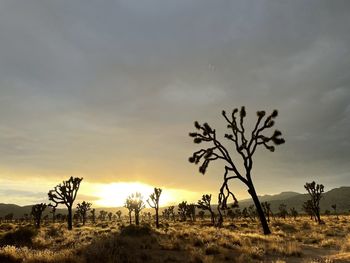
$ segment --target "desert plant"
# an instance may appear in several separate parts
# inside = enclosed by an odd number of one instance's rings
[[[272,215],[271,204],[266,201],[264,202],[262,202],[261,205],[266,218],[267,218],[267,222],[269,223],[270,222],[270,218]]]
[[[283,218],[284,219],[286,219],[287,214],[288,216],[287,205],[283,203],[281,203],[278,208],[279,212],[279,216]]]
[[[184,202],[179,203],[178,208],[178,214],[180,218],[180,221],[186,221],[187,219],[187,201],[182,201]]]
[[[117,216],[119,221],[121,220],[121,216],[122,214],[121,210],[118,210],[116,213]]]
[[[50,212],[52,215],[52,222],[55,223],[56,217],[56,206],[50,203],[50,204],[47,205],[50,207],[51,207],[51,211]]]
[[[88,202],[83,201],[82,203],[78,203],[77,206],[77,211],[80,216],[82,220],[83,225],[85,225],[87,217],[87,213],[91,208],[92,204]]]
[[[186,215],[190,218],[192,222],[195,222],[196,220],[196,205],[194,204],[188,204],[186,207]]]
[[[84,178],[72,177],[66,181],[63,181],[63,183],[58,185],[48,192],[48,196],[49,200],[53,202],[56,206],[60,204],[64,204],[67,207],[68,211],[67,224],[68,222],[68,230],[72,230],[72,210],[73,204],[76,198],[80,185],[80,184],[83,179]]]
[[[298,215],[298,211],[294,208],[296,207],[292,207],[291,209],[290,207],[290,214],[294,219],[295,221]]]
[[[109,221],[112,221],[112,218],[113,214],[114,213],[110,212],[107,214]]]
[[[337,212],[337,206],[338,205],[335,204],[331,205],[332,210],[333,208],[334,214],[335,216],[336,214],[336,218],[339,219]]]
[[[238,202],[234,195],[230,190],[228,186],[229,179],[238,179],[248,187],[248,192],[251,196],[253,200],[258,213],[264,234],[269,234],[271,233],[257,194],[252,179],[253,155],[260,144],[272,152],[276,148],[268,143],[272,142],[277,145],[283,144],[286,141],[280,137],[282,133],[276,129],[271,136],[266,136],[261,133],[270,128],[275,124],[274,120],[279,113],[275,110],[262,122],[266,114],[265,111],[257,111],[258,118],[249,139],[246,135],[245,128],[243,124],[246,114],[245,107],[242,107],[237,120],[238,109],[233,110],[231,117],[228,117],[224,110],[222,114],[228,124],[227,127],[231,130],[229,134],[225,134],[225,138],[234,143],[236,152],[242,157],[244,170],[240,172],[228,150],[216,136],[216,131],[210,127],[208,123],[201,125],[196,121],[194,126],[199,132],[193,132],[188,135],[194,138],[194,143],[210,142],[213,145],[211,147],[202,149],[193,153],[189,160],[191,162],[197,164],[202,161],[199,171],[204,174],[210,162],[217,160],[223,160],[225,163],[224,181],[220,189],[218,200],[218,209],[225,209],[229,198],[232,197],[233,201]]]
[[[107,216],[108,212],[104,210],[100,210],[99,213],[99,217],[97,218],[101,221],[105,221]]]
[[[320,201],[322,197],[322,193],[324,192],[324,186],[321,184],[316,184],[314,180],[313,182],[309,183],[306,183],[304,186],[311,198],[310,200],[311,208],[316,219],[319,224],[323,223],[322,222],[320,215]]]
[[[46,209],[47,205],[45,203],[41,203],[32,206],[31,215],[34,217],[35,223],[36,228],[40,228],[41,223],[41,219],[43,211]]]
[[[142,195],[140,193],[136,193],[131,195],[127,198],[125,205],[126,208],[130,207],[129,213],[130,217],[130,225],[131,223],[131,213],[133,210],[135,217],[135,224],[138,225],[139,225],[139,219],[141,210],[145,208],[145,204],[144,204]]]
[[[198,215],[201,220],[204,220],[205,212],[202,210],[198,212]]]
[[[90,211],[91,215],[91,220],[94,225],[96,222],[96,211],[97,210],[93,209]]]
[[[212,225],[215,225],[215,215],[213,211],[212,212],[211,203],[211,199],[212,195],[210,194],[207,194],[203,195],[201,200],[198,200],[197,205],[197,207],[203,210],[205,210],[209,211],[211,217],[211,221]]]
[[[162,189],[158,188],[154,188],[154,194],[153,192],[150,196],[150,199],[147,199],[147,202],[151,208],[155,209],[156,227],[159,228],[159,202],[160,196],[162,192]],[[152,205],[151,203],[152,201]]]
[[[303,211],[308,215],[309,215],[311,220],[313,220],[314,216],[314,213],[313,212],[311,200],[308,200],[304,202],[302,206]]]

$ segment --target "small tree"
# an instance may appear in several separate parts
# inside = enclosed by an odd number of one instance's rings
[[[130,226],[132,223],[132,218],[133,206],[132,199],[129,197],[128,197],[125,202],[124,207],[128,209],[129,221]]]
[[[63,181],[63,183],[58,185],[48,192],[48,196],[49,200],[53,202],[55,206],[60,205],[58,204],[63,204],[67,207],[68,211],[68,216],[67,220],[68,226],[68,230],[72,230],[72,210],[73,204],[76,198],[80,185],[80,184],[83,179],[84,178],[77,178],[70,177],[70,179],[66,181]]]
[[[212,195],[210,194],[207,194],[203,195],[201,200],[198,200],[197,207],[200,209],[209,211],[211,218],[211,224],[214,225],[215,225],[215,215],[213,211],[212,212],[211,203],[211,199]]]
[[[261,145],[273,152],[276,148],[270,144],[272,142],[276,145],[284,144],[285,140],[279,136],[283,134],[277,130],[270,136],[263,135],[262,133],[274,125],[274,120],[279,113],[275,110],[263,121],[266,114],[265,111],[257,111],[258,118],[250,137],[248,139],[243,123],[246,116],[245,107],[242,107],[237,118],[238,109],[234,109],[229,118],[224,110],[222,114],[226,121],[230,130],[230,134],[225,134],[225,138],[232,142],[236,151],[242,158],[244,169],[240,171],[237,165],[229,152],[229,148],[224,146],[222,142],[217,138],[216,131],[210,127],[208,123],[201,125],[196,121],[195,128],[199,131],[188,134],[194,138],[194,143],[199,144],[203,142],[211,143],[211,147],[201,149],[193,153],[189,160],[191,162],[197,164],[202,161],[199,171],[204,174],[210,162],[217,160],[221,160],[225,163],[224,181],[220,189],[218,200],[219,204],[218,209],[225,209],[229,198],[232,197],[233,201],[238,202],[234,195],[230,190],[228,186],[229,179],[238,179],[246,185],[253,200],[258,213],[264,234],[269,234],[271,233],[253,183],[252,177],[253,157],[257,147]],[[221,213],[219,210],[219,222]]]
[[[308,200],[304,202],[302,208],[304,212],[308,215],[309,215],[311,220],[314,218],[314,214],[313,212],[311,200]]]
[[[266,201],[264,202],[262,202],[261,205],[266,218],[267,218],[267,222],[269,223],[270,222],[270,218],[272,215],[271,204]]]
[[[287,214],[288,216],[287,205],[282,203],[281,205],[280,203],[278,210],[279,208],[279,216],[283,218],[284,219],[286,219]]]
[[[83,225],[85,225],[87,216],[87,212],[91,209],[92,204],[88,202],[83,201],[80,205],[80,203],[77,204],[77,211],[80,216],[82,220]]]
[[[41,203],[39,204],[33,205],[32,208],[31,213],[34,218],[35,222],[35,224],[36,228],[40,228],[41,223],[41,219],[43,211],[46,209],[47,205],[45,203]]]
[[[316,221],[320,224],[324,221],[321,220],[320,213],[320,201],[322,197],[322,193],[324,192],[324,186],[321,184],[316,184],[314,180],[313,182],[309,183],[306,183],[304,186],[305,188],[308,192],[311,198],[310,200],[311,208],[315,217]]]
[[[122,214],[121,210],[118,210],[116,213],[117,216],[119,221],[121,220],[121,216]]]
[[[201,220],[204,220],[205,212],[202,210],[198,212],[198,215]]]
[[[180,221],[186,221],[187,219],[187,201],[182,201],[184,202],[179,203],[178,208],[178,214],[180,218]]]
[[[290,207],[290,214],[294,219],[295,221],[298,215],[298,211],[294,208],[296,207],[292,207],[291,209]]]
[[[91,215],[91,219],[93,224],[97,223],[96,222],[96,211],[97,210],[93,209],[90,211]]]
[[[150,199],[147,199],[147,202],[151,208],[155,209],[156,227],[157,228],[159,228],[159,202],[160,196],[162,192],[162,189],[158,188],[154,188],[154,194],[153,192],[150,196]],[[150,203],[152,202],[152,204]],[[151,202],[150,201],[151,199]]]
[[[331,205],[332,210],[333,208],[334,214],[335,216],[336,214],[336,218],[339,219],[337,212],[337,206],[338,205],[335,204]]]
[[[109,212],[107,216],[108,216],[109,221],[113,221],[112,220],[113,213],[111,212]]]
[[[108,212],[104,210],[100,210],[99,215],[99,220],[101,221],[105,221],[107,216]]]
[[[139,222],[140,212],[145,208],[145,204],[144,204],[142,195],[139,193],[135,193],[128,197],[126,201],[126,206],[127,204],[130,206],[131,210],[129,210],[130,216],[131,218],[131,213],[133,210],[135,217],[135,224],[139,226]],[[130,218],[130,222],[131,224],[131,220]]]
[[[56,215],[56,206],[52,204],[47,205],[50,207],[51,207],[51,211],[50,212],[52,215],[52,222],[55,223]]]
[[[188,204],[186,207],[186,215],[190,218],[192,222],[195,222],[196,220],[196,205],[194,204]]]

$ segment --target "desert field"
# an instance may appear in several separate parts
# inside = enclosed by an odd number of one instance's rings
[[[68,231],[65,223],[56,223],[44,222],[42,227],[37,230],[28,223],[1,223],[0,228],[0,262],[4,263],[25,262],[70,262],[74,263],[95,262],[240,262],[328,262],[350,262],[350,216],[323,216],[324,224],[320,225],[312,221],[308,217],[300,216],[295,220],[291,218],[283,219],[273,219],[270,224],[272,235],[262,235],[259,223],[251,220],[239,219],[233,221],[227,220],[222,228],[211,227],[209,219],[192,222],[172,222],[162,221],[159,229],[155,228],[150,222],[142,221],[140,226],[129,225],[127,221],[98,222],[94,224],[88,223],[84,226],[76,223],[72,231]]]

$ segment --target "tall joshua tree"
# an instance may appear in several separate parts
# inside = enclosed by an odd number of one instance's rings
[[[131,223],[131,213],[133,210],[135,217],[135,224],[138,225],[139,225],[139,221],[140,215],[141,210],[145,208],[145,205],[141,193],[136,192],[138,193],[133,194],[128,197],[126,201],[125,206],[129,211],[130,225]]]
[[[58,185],[52,190],[51,189],[48,193],[49,200],[53,202],[56,206],[60,204],[64,204],[67,207],[68,211],[67,224],[68,222],[68,230],[72,230],[72,210],[73,204],[76,198],[80,185],[80,184],[83,179],[84,178],[72,177],[66,181],[63,181],[63,183]]]
[[[88,202],[83,201],[82,203],[78,203],[77,206],[77,211],[81,218],[83,223],[83,225],[85,225],[87,217],[87,213],[91,208],[91,206],[92,204]]]
[[[96,222],[96,212],[95,208],[90,211],[91,215],[91,219],[93,224],[97,223]]]
[[[147,199],[147,202],[151,208],[155,209],[156,225],[157,228],[159,228],[159,202],[160,196],[162,192],[162,189],[160,188],[154,188],[154,194],[153,192],[150,196],[150,199]],[[151,203],[152,201],[152,205]]]
[[[118,210],[116,213],[117,216],[119,221],[121,220],[121,216],[122,214],[121,210]]]
[[[321,184],[316,184],[314,180],[313,182],[309,183],[306,183],[304,186],[305,188],[308,192],[311,198],[310,203],[309,203],[311,207],[313,213],[318,223],[321,224],[322,222],[320,215],[320,204],[319,204],[322,197],[322,193],[324,192],[324,186]]]
[[[279,136],[283,135],[279,130],[275,130],[272,135],[267,136],[262,134],[268,129],[274,126],[274,120],[279,113],[275,110],[265,118],[266,112],[261,110],[256,113],[258,117],[253,130],[249,136],[246,132],[244,125],[244,119],[246,116],[245,106],[240,111],[236,108],[229,117],[224,110],[222,114],[227,123],[227,128],[231,131],[224,137],[234,145],[236,153],[241,156],[243,163],[243,169],[239,169],[239,167],[232,157],[228,149],[217,137],[215,129],[212,129],[208,123],[200,124],[196,121],[194,124],[198,132],[193,132],[188,135],[194,138],[194,143],[199,144],[203,142],[212,144],[207,148],[203,148],[193,153],[189,161],[196,164],[201,163],[199,170],[204,175],[208,166],[211,161],[221,160],[224,161],[224,176],[222,185],[218,196],[219,208],[223,209],[227,208],[227,202],[231,196],[235,204],[237,200],[234,195],[230,190],[227,183],[232,179],[238,179],[247,186],[248,192],[251,196],[253,200],[258,213],[264,234],[269,234],[271,233],[262,208],[252,180],[253,156],[258,146],[263,146],[267,149],[273,152],[275,149],[271,142],[277,145],[283,144],[285,140]],[[239,111],[239,116],[236,115]]]
[[[188,207],[187,201],[184,201],[178,204],[178,214],[180,218],[180,221],[186,221],[187,219],[187,205]]]
[[[209,211],[209,212],[211,216],[211,222],[213,226],[215,223],[215,215],[213,211],[212,212],[211,203],[211,199],[212,195],[206,194],[204,195],[203,195],[201,200],[198,200],[197,208],[198,207],[200,209]]]
[[[40,228],[41,223],[41,219],[43,211],[46,209],[47,205],[45,203],[41,203],[39,204],[33,205],[32,208],[31,213],[34,218],[35,222],[35,224],[36,228]]]

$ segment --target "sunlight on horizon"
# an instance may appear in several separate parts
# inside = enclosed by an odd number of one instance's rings
[[[148,206],[146,201],[153,192],[155,187],[144,183],[138,182],[119,182],[117,183],[103,184],[99,184],[95,186],[91,185],[95,194],[94,195],[99,199],[94,202],[96,206],[107,207],[119,207],[124,205],[126,198],[132,194],[137,192],[141,193],[147,208]],[[175,205],[182,201],[195,202],[202,197],[200,193],[179,189],[171,189],[160,187],[163,190],[160,199],[160,206]]]

